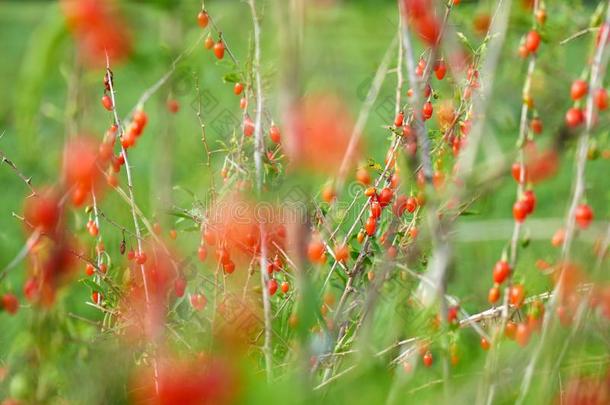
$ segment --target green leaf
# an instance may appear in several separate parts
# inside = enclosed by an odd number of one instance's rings
[[[232,72],[232,73],[225,74],[223,77],[223,82],[237,83],[241,81],[241,76],[240,74],[236,72]]]
[[[475,49],[474,49],[465,35],[461,32],[457,32],[456,34],[461,42],[467,47],[469,48],[469,49],[472,53],[476,53]]]
[[[97,283],[91,278],[85,278],[80,280],[81,282],[91,289],[92,292],[95,291],[101,292],[103,296],[106,297],[108,296],[107,292],[108,290],[107,288]]]
[[[191,216],[181,211],[177,210],[168,210],[167,213],[169,215],[178,217],[180,218],[189,219],[193,218]]]

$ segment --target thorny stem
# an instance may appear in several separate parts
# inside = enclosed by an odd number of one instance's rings
[[[94,188],[92,185],[91,189],[92,201],[94,217],[94,222],[98,230],[98,234],[96,240],[96,245],[97,245],[95,249],[96,253],[96,264],[98,269],[102,268],[101,267],[102,261],[102,253],[99,248],[99,244],[102,240],[100,223],[99,218],[97,201]],[[101,298],[102,298],[100,294],[98,294],[96,303],[101,306]]]
[[[32,186],[32,178],[26,176],[19,170],[14,162],[6,156],[4,152],[0,149],[0,157],[1,161],[11,168],[17,175],[26,185],[29,189],[31,193],[30,197],[38,195]],[[3,132],[2,136],[5,133]]]
[[[529,59],[526,76],[524,82],[522,93],[522,104],[519,129],[517,141],[518,153],[517,153],[520,170],[520,177],[517,183],[516,201],[522,198],[525,190],[526,177],[525,158],[523,149],[526,143],[528,132],[528,123],[529,105],[532,77],[536,66],[537,54],[532,54]],[[510,242],[510,248],[509,265],[511,270],[508,276],[501,309],[502,317],[499,326],[497,326],[491,342],[494,347],[499,339],[500,339],[509,319],[509,297],[513,282],[513,277],[517,262],[519,239],[522,227],[521,221],[514,221],[512,236]],[[540,4],[539,0],[535,0],[532,10],[532,16],[533,24],[536,25],[536,14],[539,8]],[[496,355],[495,350],[487,359],[485,370],[491,372],[491,362],[495,362]],[[495,383],[492,383],[488,390],[487,399],[488,404],[492,399],[495,392]],[[490,379],[490,375],[486,372],[485,377]]]
[[[142,240],[141,233],[135,209],[135,200],[133,192],[133,184],[131,170],[126,149],[121,144],[121,152],[124,158],[124,162],[127,179],[130,204],[139,254],[143,252],[142,245]],[[124,129],[118,116],[116,105],[116,100],[112,75],[110,69],[110,63],[107,51],[106,54],[106,74],[108,81],[110,91],[114,121],[118,128],[117,136],[122,137],[124,134]],[[143,281],[147,310],[151,312],[151,304],[147,278],[144,264],[140,264],[140,270]],[[153,359],[155,387],[157,395],[159,391],[158,374],[157,360]],[[170,77],[166,75],[168,79]]]
[[[602,34],[599,38],[592,63],[589,84],[589,92],[586,103],[586,124],[585,129],[578,141],[574,182],[574,188],[571,201],[566,220],[566,230],[561,253],[560,268],[556,270],[561,272],[558,279],[553,297],[550,301],[544,316],[540,340],[525,371],[517,404],[524,404],[533,376],[534,370],[548,336],[555,313],[559,294],[563,286],[563,273],[565,268],[564,264],[569,260],[571,246],[575,231],[575,213],[578,205],[583,197],[585,190],[585,173],[590,135],[593,124],[595,109],[593,96],[596,89],[598,89],[606,70],[607,58],[606,46],[608,41],[610,22],[610,2],[608,0],[605,20],[601,29]]]
[[[264,152],[264,145],[262,135],[262,116],[263,106],[262,83],[260,69],[261,52],[260,37],[260,24],[256,9],[255,0],[248,0],[252,17],[254,32],[254,58],[252,68],[255,76],[256,86],[255,92],[256,96],[255,124],[254,139],[254,157],[256,170],[257,192],[259,197],[261,196],[264,177],[262,162],[262,156]],[[272,377],[272,319],[271,306],[268,287],[267,266],[267,247],[266,236],[264,225],[259,223],[261,252],[259,264],[260,268],[261,282],[265,329],[265,336],[263,350],[265,358],[267,381],[270,382]]]
[[[206,164],[208,168],[211,167],[211,152],[207,142],[206,133],[206,127],[202,117],[202,108],[201,95],[199,82],[199,78],[197,75],[195,78],[195,88],[198,104],[197,102],[197,107],[196,114],[201,130],[201,139],[205,150],[206,156]]]

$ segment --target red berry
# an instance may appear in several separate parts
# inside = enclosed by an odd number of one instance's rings
[[[206,244],[211,246],[215,245],[216,241],[216,235],[214,231],[208,227],[204,230],[203,235],[203,240],[204,238]]]
[[[535,194],[533,190],[526,190],[524,193],[522,200],[526,205],[528,215],[531,214],[534,210],[536,206],[536,198]]]
[[[210,36],[209,36],[205,39],[204,43],[204,47],[208,50],[209,50],[213,48],[215,43],[213,38]]]
[[[604,110],[608,108],[609,102],[608,94],[605,88],[599,88],[594,94],[594,101],[596,105],[599,110]]]
[[[495,264],[493,272],[493,279],[495,283],[500,284],[504,282],[509,275],[511,271],[510,266],[508,262],[504,260],[500,260]]]
[[[590,206],[586,204],[581,204],[576,208],[575,215],[575,219],[578,225],[582,229],[587,229],[590,224],[593,218],[593,212]]]
[[[178,277],[174,282],[174,292],[177,297],[183,297],[186,287],[187,283],[185,279],[182,277]]]
[[[519,162],[514,162],[511,168],[511,172],[514,179],[519,183],[521,183],[521,179],[522,173],[521,174],[522,166]],[[524,176],[524,180],[527,180],[527,170],[525,170]]]
[[[324,260],[324,256],[325,248],[323,243],[319,239],[314,238],[308,245],[308,256],[310,261],[314,263],[322,263]]]
[[[121,139],[121,144],[124,149],[128,149],[129,148],[135,144],[136,138],[132,131],[126,131],[128,132],[124,133]]]
[[[95,291],[93,291],[91,296],[92,302],[97,304],[101,303],[102,296],[99,292]]]
[[[195,310],[200,311],[204,310],[206,305],[207,305],[207,298],[202,294],[195,294],[191,295],[190,300],[191,305]]]
[[[415,211],[418,205],[418,200],[414,197],[412,196],[408,198],[406,204],[406,208],[409,213],[411,213]]]
[[[229,263],[231,260],[230,254],[228,250],[224,247],[221,247],[216,250],[216,255],[218,262],[224,265],[225,264]]]
[[[541,40],[540,36],[538,32],[534,30],[531,30],[527,35],[525,41],[525,45],[524,43],[526,50],[530,53],[535,53],[537,50],[539,46]]]
[[[272,124],[269,130],[269,134],[271,141],[277,144],[279,144],[281,140],[281,134],[280,130],[276,125]]]
[[[525,347],[529,341],[530,335],[530,329],[527,324],[528,323],[520,323],[517,327],[515,334],[515,339],[517,342],[521,347]]]
[[[489,290],[488,296],[488,300],[490,304],[494,304],[495,303],[499,300],[500,296],[500,291],[499,287],[495,286]]]
[[[424,366],[429,367],[431,367],[433,363],[433,359],[432,354],[430,351],[428,351],[424,354],[423,358],[423,362]]]
[[[513,214],[515,221],[520,223],[524,221],[527,215],[527,210],[528,208],[525,202],[521,200],[518,201],[513,204]]]
[[[235,265],[233,261],[229,259],[230,260],[223,264],[223,269],[226,274],[231,274],[233,273],[235,269]]]
[[[385,187],[387,188],[382,189],[378,197],[379,204],[383,207],[387,206],[391,201],[393,197],[393,191],[389,188]]]
[[[442,80],[445,77],[447,69],[445,62],[441,59],[435,66],[435,68],[434,68],[436,76],[438,80]]]
[[[282,293],[287,294],[290,288],[290,284],[288,282],[284,281],[281,285],[281,289]]]
[[[515,322],[511,321],[508,321],[505,327],[505,331],[504,332],[506,337],[512,340],[516,339],[515,338],[517,326]]]
[[[86,275],[90,276],[94,274],[95,270],[94,266],[92,264],[88,263],[85,269],[85,271]]]
[[[254,133],[255,129],[255,125],[253,121],[248,117],[246,117],[243,124],[243,130],[244,136],[249,137],[251,137]]]
[[[26,200],[24,210],[24,217],[27,223],[34,228],[39,228],[42,232],[49,233],[54,233],[61,215],[60,204],[59,199],[51,192],[42,192]]]
[[[518,49],[518,55],[523,59],[528,58],[526,57],[530,54],[525,46],[525,45],[520,45]]]
[[[531,124],[532,131],[536,134],[540,134],[543,130],[543,125],[541,120],[539,120],[541,119],[537,117],[532,119]]]
[[[238,82],[239,83],[235,83],[234,88],[234,94],[236,95],[240,95],[243,91],[244,87],[243,84]]]
[[[380,217],[381,215],[381,206],[379,202],[377,201],[372,201],[370,205],[370,211],[371,217],[376,219]]]
[[[509,292],[509,300],[511,304],[517,307],[521,307],[523,303],[525,297],[525,293],[524,288],[522,284],[514,284],[511,288]]]
[[[279,257],[276,256],[273,262],[274,270],[278,272],[279,272],[282,270],[283,266],[282,262]]]
[[[482,337],[480,341],[481,348],[485,351],[489,350],[490,346],[490,342],[484,337]]]
[[[107,95],[104,95],[101,100],[103,106],[106,110],[111,111],[112,111],[113,107],[113,103],[111,97]]]
[[[12,315],[16,314],[19,308],[19,303],[16,296],[11,293],[7,293],[2,296],[2,298],[1,307],[10,314]]]
[[[424,88],[424,97],[426,98],[430,97],[432,90],[430,84],[426,84],[426,86]]]
[[[336,199],[336,192],[332,184],[328,184],[327,186],[326,184],[322,191],[322,198],[325,202],[330,204],[331,203]]]
[[[377,221],[375,217],[371,216],[367,219],[365,226],[365,230],[368,236],[373,236],[375,233],[377,225]]]
[[[270,296],[273,296],[276,292],[278,288],[278,284],[277,280],[273,279],[269,279],[271,280],[268,280],[268,292]]]
[[[400,127],[403,125],[404,115],[402,112],[400,112],[396,115],[395,119],[394,124],[396,127]]]
[[[571,87],[571,98],[575,101],[581,99],[587,93],[588,89],[588,84],[583,80],[578,79],[574,81]]]
[[[136,111],[133,117],[133,121],[137,126],[137,127],[140,131],[144,129],[144,128],[147,124],[148,120],[148,117],[146,113],[142,110],[137,110],[139,111]]]
[[[140,252],[136,255],[135,259],[137,264],[142,265],[146,262],[147,258],[146,254],[144,252]]]
[[[213,50],[214,48],[214,53],[217,59],[222,60],[224,56],[225,50],[225,46],[222,40],[220,40],[214,45]]]
[[[348,260],[349,250],[347,246],[343,244],[342,244],[335,247],[334,252],[336,261],[344,263]]]
[[[75,206],[79,207],[84,203],[86,198],[87,198],[87,191],[81,187],[77,187],[72,193],[72,202]]]
[[[452,306],[448,308],[447,313],[447,322],[450,323],[456,322],[458,317],[459,306]]]
[[[207,257],[207,250],[205,246],[201,245],[198,249],[198,257],[201,262],[204,262]]]
[[[89,224],[88,227],[88,231],[91,236],[95,237],[98,235],[99,231],[99,230],[95,222],[91,222],[90,226]]]
[[[537,22],[541,25],[544,25],[546,21],[547,17],[546,10],[545,12],[544,8],[541,8],[537,10],[535,15],[536,17]]]
[[[247,99],[244,97],[243,96],[240,100],[240,109],[244,110],[245,108],[246,110],[247,104]]]
[[[423,106],[422,111],[423,119],[426,120],[430,119],[432,116],[433,112],[433,108],[432,103],[428,101]]]
[[[174,114],[178,112],[180,108],[179,102],[175,99],[169,99],[168,101],[167,99],[166,105],[169,112]]]
[[[208,27],[207,26],[209,21],[209,16],[207,12],[206,11],[203,11],[199,12],[197,17],[198,23],[198,25],[202,28]]]
[[[39,289],[39,284],[37,279],[33,277],[29,277],[26,281],[23,287],[23,290],[25,298],[29,301],[33,301],[36,297],[38,293]]]
[[[581,109],[576,107],[571,107],[567,112],[565,118],[566,124],[570,127],[576,127],[583,123],[584,119],[584,115],[582,110]]]
[[[554,247],[558,247],[562,245],[564,243],[565,237],[565,230],[561,228],[554,233],[554,234],[551,240],[551,242]]]
[[[173,240],[175,240],[177,237],[177,231],[174,229],[173,229],[169,231],[169,237]]]

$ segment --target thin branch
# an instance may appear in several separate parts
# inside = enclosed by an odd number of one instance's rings
[[[139,253],[143,253],[141,233],[135,210],[135,200],[133,192],[133,184],[131,170],[126,150],[121,144],[121,152],[124,158],[124,162],[127,178],[129,197],[133,222],[137,240],[136,238]],[[112,104],[112,110],[115,123],[118,129],[117,133],[117,137],[122,137],[124,134],[124,130],[117,113],[116,103],[116,99],[113,80],[113,76],[110,69],[110,63],[107,51],[106,53],[106,75],[109,86]],[[140,264],[140,270],[143,281],[146,305],[150,312],[151,307],[151,303],[146,272],[144,264]],[[159,392],[158,373],[158,369],[156,359],[153,359],[154,372],[155,378],[155,388],[157,393]],[[140,98],[145,101],[147,93],[152,95],[153,91],[148,91]],[[144,103],[139,101],[137,105],[141,105]]]
[[[256,172],[257,192],[259,197],[261,196],[264,177],[262,165],[262,156],[264,152],[264,146],[262,134],[262,120],[263,102],[261,72],[261,63],[260,24],[256,9],[255,0],[248,1],[250,7],[252,18],[254,34],[254,57],[252,69],[255,76],[256,86],[255,90],[256,96],[254,143],[254,157]],[[272,368],[273,364],[272,349],[272,319],[271,306],[268,288],[267,263],[267,252],[266,233],[262,221],[259,225],[261,246],[260,263],[260,270],[264,317],[265,329],[265,336],[263,350],[265,358],[267,381],[270,382],[272,378]]]
[[[32,185],[32,178],[24,175],[17,167],[15,163],[5,155],[5,153],[0,149],[0,159],[16,173],[19,178],[24,182],[29,189],[31,193],[30,197],[37,194]],[[3,133],[2,135],[4,135],[4,131]]]
[[[579,138],[576,156],[576,165],[573,194],[566,220],[566,230],[561,255],[561,263],[566,263],[569,258],[571,246],[575,230],[575,212],[584,194],[585,188],[585,170],[587,161],[590,135],[593,124],[594,114],[596,110],[593,96],[596,89],[598,89],[605,73],[607,61],[606,45],[608,41],[610,21],[610,2],[608,0],[605,21],[602,27],[606,27],[595,48],[595,55],[592,63],[586,107],[586,124],[584,132]],[[553,296],[545,313],[542,328],[541,338],[533,353],[523,378],[517,404],[523,404],[528,393],[536,364],[541,354],[550,330],[551,323],[554,318],[558,297],[562,287],[563,273],[566,266],[561,266],[559,278]]]

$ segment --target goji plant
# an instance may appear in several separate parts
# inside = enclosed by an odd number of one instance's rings
[[[6,101],[0,108],[3,195],[0,211],[0,404],[128,403],[143,404],[318,403],[536,403],[605,404],[610,402],[609,166],[608,95],[605,85],[610,43],[610,1],[481,0],[313,1],[258,0],[198,2],[63,0],[35,6],[26,2],[0,4],[0,15],[7,66],[1,68]]]

